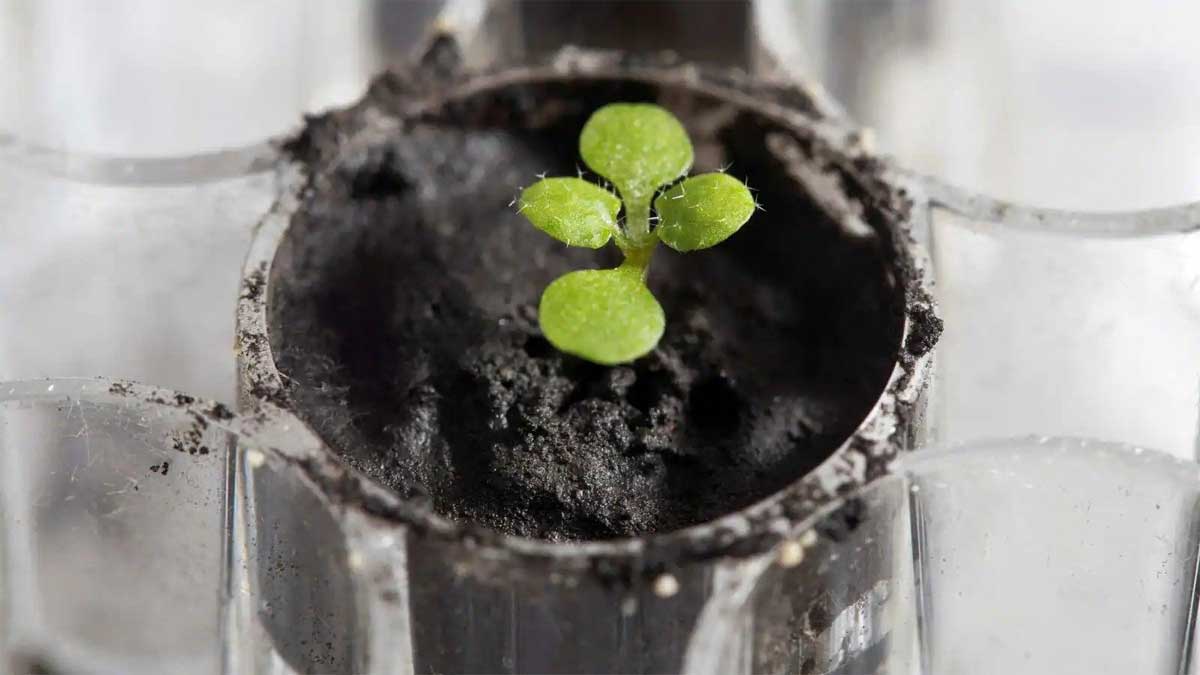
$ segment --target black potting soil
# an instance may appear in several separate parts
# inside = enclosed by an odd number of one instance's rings
[[[855,236],[818,208],[767,143],[769,135],[787,133],[750,110],[672,86],[592,80],[518,85],[475,93],[415,118],[402,115],[407,96],[396,83],[382,82],[355,108],[311,121],[289,148],[310,172],[310,186],[274,261],[269,300],[271,342],[291,407],[356,468],[407,497],[430,499],[438,513],[510,533],[548,539],[602,539],[673,530],[712,519],[753,503],[796,480],[831,454],[861,422],[885,388],[901,340],[901,301],[883,236]],[[589,112],[608,101],[657,100],[682,118],[696,142],[697,172],[723,167],[749,183],[763,207],[736,236],[715,249],[684,255],[659,247],[648,280],[668,316],[665,337],[650,355],[628,366],[600,367],[557,352],[539,333],[535,309],[544,286],[568,270],[614,265],[620,253],[568,248],[534,229],[509,203],[539,175],[576,175],[578,133]]]

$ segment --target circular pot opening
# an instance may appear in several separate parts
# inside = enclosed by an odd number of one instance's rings
[[[611,539],[674,531],[741,510],[795,483],[843,447],[878,404],[901,354],[910,271],[888,211],[865,217],[861,184],[874,182],[875,164],[838,156],[807,127],[736,91],[677,76],[572,74],[545,70],[531,77],[480,77],[430,93],[401,78],[384,78],[356,107],[311,120],[287,148],[304,167],[308,180],[271,264],[266,297],[269,344],[288,406],[352,467],[407,499],[426,500],[440,516],[518,536],[557,541]],[[521,188],[543,175],[588,175],[577,154],[578,133],[592,110],[614,101],[653,101],[669,109],[686,125],[697,151],[693,173],[724,169],[751,185],[764,209],[727,243],[687,256],[659,246],[647,281],[668,315],[666,333],[652,354],[626,366],[600,367],[557,352],[539,333],[535,310],[548,282],[573,269],[616,265],[620,253],[568,248],[537,231],[510,204]],[[811,193],[812,176],[831,177],[828,197]]]

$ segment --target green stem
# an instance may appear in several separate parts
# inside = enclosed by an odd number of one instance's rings
[[[650,242],[651,235],[650,228],[650,199],[645,199],[626,200],[625,227],[626,234],[634,246],[639,248],[647,246]]]
[[[625,259],[620,268],[632,271],[636,271],[643,282],[645,281],[647,275],[650,262],[656,245],[652,242],[649,246],[641,248],[622,249]]]
[[[636,271],[644,283],[652,256],[658,242],[657,238],[650,230],[650,199],[639,199],[626,201],[625,226],[623,235],[619,237],[617,242],[625,257],[621,267]]]

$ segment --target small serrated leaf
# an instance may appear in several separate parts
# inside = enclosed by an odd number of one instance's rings
[[[590,182],[577,178],[546,178],[523,190],[519,199],[519,211],[535,226],[555,238],[570,245],[595,249],[604,246],[617,230],[617,218],[621,205],[620,199],[608,191]]]
[[[640,103],[613,103],[598,109],[585,124],[580,137],[580,155],[590,168],[613,183],[626,201],[648,203],[655,190],[685,174],[693,162],[693,147],[684,128],[670,112],[656,105]]]
[[[662,308],[641,279],[641,270],[628,267],[606,270],[583,270],[568,273],[552,282],[543,293],[539,307],[539,323],[546,338],[559,350],[605,366],[633,361],[651,351],[662,336],[665,326],[665,316]]]
[[[755,201],[749,190],[742,182],[724,173],[709,173],[691,177],[659,195],[653,203],[660,220],[655,232],[664,243],[682,253],[711,247],[725,240],[743,226],[755,210]]]

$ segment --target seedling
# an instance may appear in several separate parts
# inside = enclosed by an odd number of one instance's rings
[[[605,366],[633,361],[651,351],[665,332],[664,310],[645,284],[649,265],[659,241],[682,253],[712,247],[735,233],[747,221],[757,206],[745,184],[722,172],[702,174],[680,180],[693,165],[693,148],[685,130],[673,114],[653,104],[615,103],[600,108],[589,119],[580,134],[580,155],[589,168],[612,183],[620,197],[605,188],[580,178],[563,177],[543,178],[520,193],[518,209],[534,226],[568,245],[597,249],[614,240],[625,259],[616,269],[571,271],[555,280],[544,291],[539,304],[539,323],[546,338],[558,349]]]

